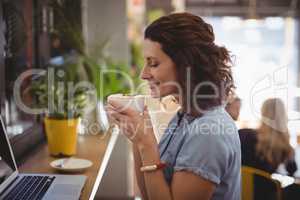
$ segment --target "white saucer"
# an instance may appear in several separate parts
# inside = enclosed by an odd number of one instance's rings
[[[66,172],[77,172],[82,171],[92,166],[94,164],[90,161],[85,159],[74,158],[73,157],[69,158],[66,158],[55,160],[50,163],[50,166],[55,169]]]

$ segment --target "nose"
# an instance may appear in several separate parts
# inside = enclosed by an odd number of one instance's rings
[[[152,76],[150,70],[150,68],[145,65],[142,70],[140,74],[140,78],[144,80],[149,80]]]

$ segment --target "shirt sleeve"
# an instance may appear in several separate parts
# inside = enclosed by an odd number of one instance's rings
[[[188,171],[200,176],[218,185],[221,182],[222,178],[230,164],[230,148],[227,141],[230,136],[219,131],[221,127],[218,123],[213,120],[201,120],[195,124],[197,125],[189,129],[188,134],[177,156],[176,162],[174,168],[175,171]]]

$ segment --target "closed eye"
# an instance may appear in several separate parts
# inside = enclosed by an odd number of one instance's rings
[[[148,66],[151,67],[156,67],[159,65],[159,61],[158,63],[157,60],[155,58],[151,57],[147,57],[146,60]]]
[[[156,63],[151,64],[153,63],[147,65],[150,67],[156,67],[160,64]]]

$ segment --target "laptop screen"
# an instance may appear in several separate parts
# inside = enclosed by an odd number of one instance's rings
[[[0,185],[11,175],[16,171],[16,167],[15,167],[13,159],[8,142],[6,138],[5,131],[3,125],[0,120],[0,161]]]

